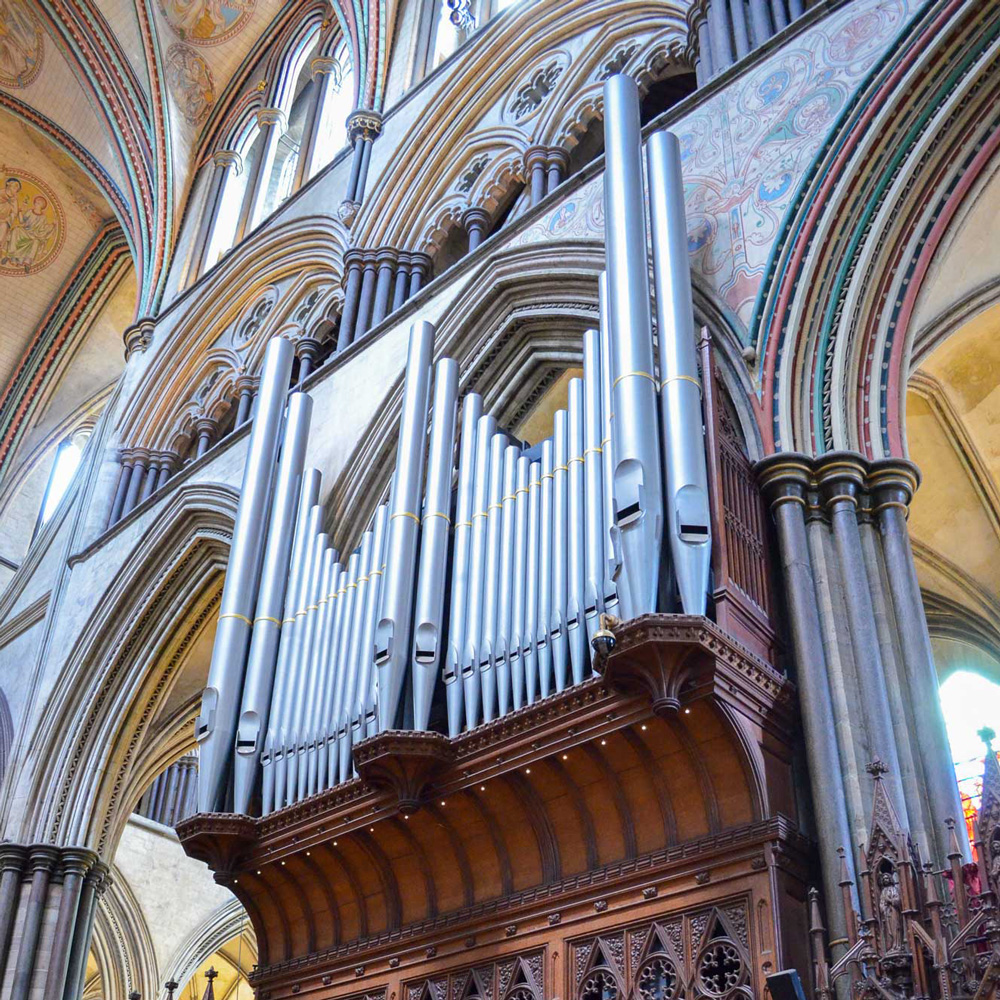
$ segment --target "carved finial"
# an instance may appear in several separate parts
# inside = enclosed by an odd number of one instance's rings
[[[866,765],[866,772],[873,776],[874,781],[880,781],[883,774],[888,773],[889,768],[880,758],[876,758]]]
[[[984,743],[988,753],[993,753],[992,740],[996,738],[996,734],[994,730],[987,726],[985,726],[976,733]]]
[[[850,876],[850,873],[847,862],[846,852],[843,847],[838,847],[837,852],[840,862],[840,878],[839,885],[842,887],[853,885],[853,881]]]
[[[174,1000],[174,993],[180,984],[174,980],[169,980],[164,985],[168,995],[168,1000]]]

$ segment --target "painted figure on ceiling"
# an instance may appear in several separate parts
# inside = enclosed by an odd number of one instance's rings
[[[197,44],[211,44],[222,40],[241,28],[254,6],[253,0],[161,0],[160,7],[168,22],[183,40]]]
[[[12,87],[25,87],[34,79],[40,69],[42,56],[42,31],[39,22],[23,0],[0,0],[0,83]]]

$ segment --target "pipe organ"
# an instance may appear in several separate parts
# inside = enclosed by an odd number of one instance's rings
[[[339,553],[324,528],[319,470],[304,468],[312,401],[300,390],[287,395],[292,345],[277,337],[267,349],[209,680],[196,730],[201,747],[200,811],[255,812],[267,815],[353,778],[353,746],[386,730],[443,731],[452,738],[589,679],[593,672],[592,642],[602,613],[626,619],[657,611],[704,615],[709,587],[710,513],[678,141],[666,131],[653,136],[646,150],[655,298],[650,289],[638,97],[634,81],[620,74],[607,82],[606,269],[601,281],[601,328],[583,336],[584,376],[569,381],[567,407],[555,412],[551,437],[539,443],[522,442],[471,391],[459,400],[459,364],[449,357],[434,361],[434,326],[424,321],[412,325],[406,362],[395,466],[387,502],[378,507],[354,552]]]

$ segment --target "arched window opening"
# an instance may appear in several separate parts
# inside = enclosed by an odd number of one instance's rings
[[[984,726],[1000,733],[1000,684],[970,670],[959,670],[951,674],[940,686],[940,698],[965,817],[972,840],[971,821],[980,804],[982,785],[983,742],[977,734]]]
[[[536,0],[429,0],[426,37],[428,41],[425,73],[430,73],[450,56],[480,28],[486,25],[496,16],[509,9],[527,7]]]
[[[347,143],[347,120],[354,108],[354,74],[346,50],[346,46],[342,46],[338,56],[338,61],[343,70],[340,82],[325,102],[320,120],[317,124],[318,133],[316,153],[311,174],[317,172],[331,162]]]
[[[232,248],[238,227],[247,184],[255,161],[260,152],[261,140],[260,131],[255,122],[251,122],[233,145],[233,149],[240,158],[241,164],[239,169],[232,167],[228,169],[219,199],[215,218],[208,221],[211,228],[205,255],[205,271],[213,267],[226,252]]]
[[[49,521],[72,483],[80,463],[87,434],[78,434],[62,442],[56,450],[36,526],[36,533]]]

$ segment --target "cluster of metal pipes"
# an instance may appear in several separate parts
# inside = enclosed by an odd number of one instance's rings
[[[603,611],[629,619],[649,611],[674,609],[673,583],[685,613],[704,614],[709,574],[709,509],[679,147],[669,132],[650,137],[648,154],[659,364],[655,371],[637,90],[632,79],[616,75],[605,85],[607,272],[601,283],[601,328],[584,334],[584,376],[568,382],[568,408],[555,412],[552,437],[531,447],[501,428],[475,392],[463,397],[459,422],[459,366],[449,357],[433,363],[434,327],[424,321],[413,325],[408,349],[396,458],[388,503],[378,508],[357,549],[342,560],[323,530],[319,471],[303,468],[312,401],[301,391],[286,397],[292,345],[277,337],[267,349],[210,674],[196,731],[201,744],[199,810],[248,812],[259,776],[264,813],[289,805],[352,777],[351,747],[381,730],[445,728],[452,737],[585,679],[590,671],[589,644]]]

